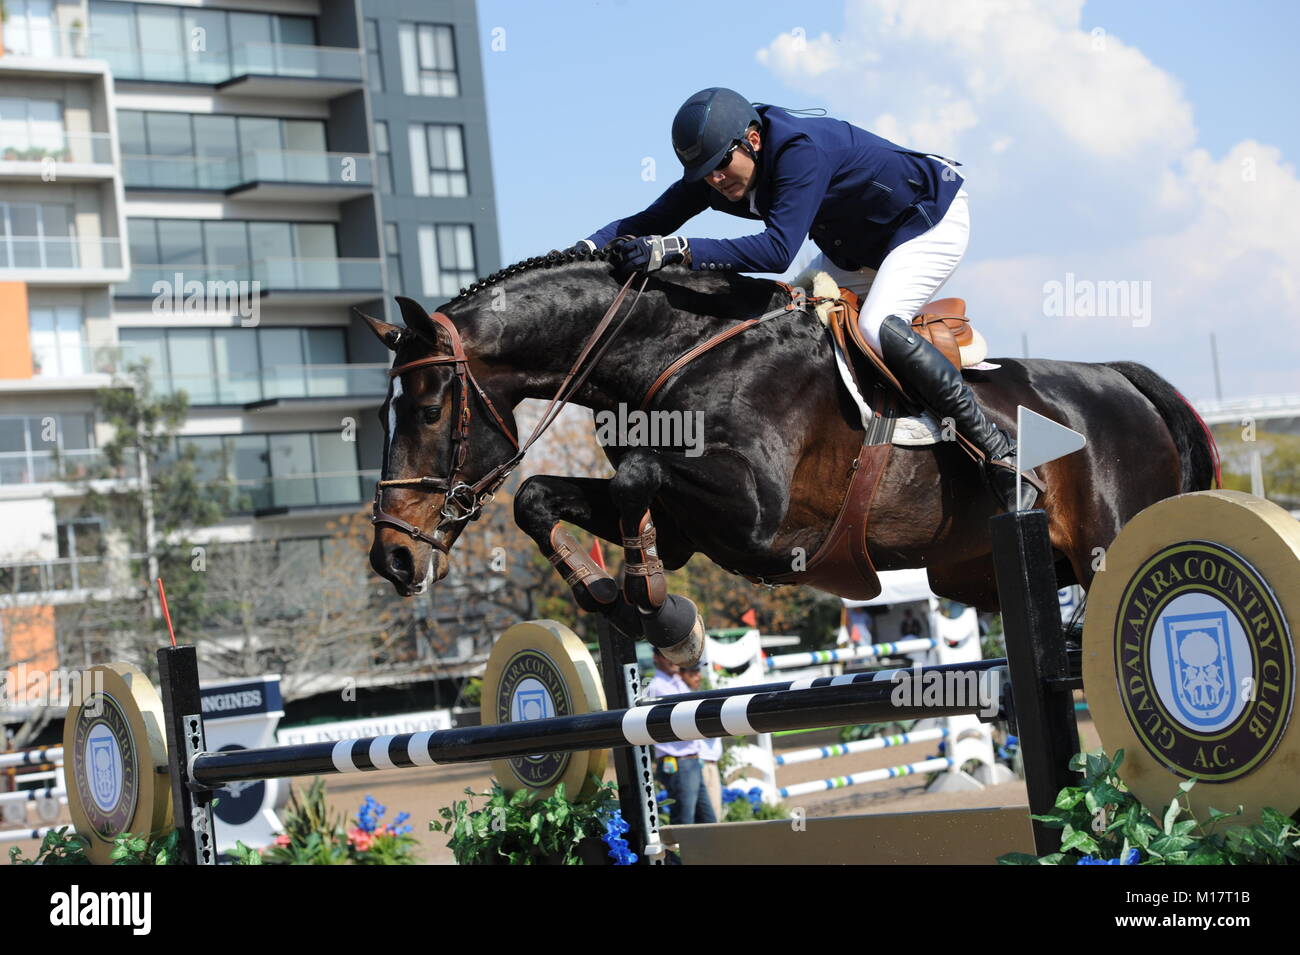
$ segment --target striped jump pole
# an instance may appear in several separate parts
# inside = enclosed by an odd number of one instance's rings
[[[807,677],[796,680],[753,685],[731,686],[718,689],[704,690],[658,698],[645,698],[637,702],[639,706],[718,698],[739,695],[776,692],[833,686],[856,685],[867,683],[886,683],[892,685],[901,674],[926,676],[973,673],[1006,668],[1007,662],[1003,657],[962,663],[937,664],[916,668],[897,668],[821,677]],[[841,724],[827,724],[822,727],[799,727],[800,730],[826,728]],[[1077,666],[1081,668],[1081,654],[1076,653]]]
[[[347,773],[475,761],[770,732],[776,730],[926,718],[980,713],[984,706],[978,699],[948,706],[894,705],[896,686],[891,680],[831,680],[826,684],[762,692],[762,687],[745,688],[751,692],[711,691],[625,709],[522,722],[220,753],[197,751],[189,761],[189,777],[202,787],[216,788],[230,782]]]
[[[945,727],[936,728],[878,737],[822,747],[814,747],[774,756],[774,762],[778,767],[842,756],[857,753],[868,752],[913,743],[943,739],[950,735]]]
[[[939,641],[934,638],[917,638],[865,646],[832,650],[803,652],[766,657],[766,666],[768,670],[784,669],[872,659],[909,653],[921,652],[937,648]]]
[[[61,787],[53,788],[23,790],[7,793],[0,793],[0,806],[9,803],[34,802],[42,799],[57,798],[66,801],[67,791]]]
[[[848,776],[831,778],[783,787],[778,790],[781,799],[915,774],[945,771],[953,767],[953,759],[946,757],[937,757],[914,763],[899,766],[866,771]]]
[[[43,839],[45,835],[64,826],[48,826],[35,829],[27,829],[0,831],[0,843],[6,842],[23,841],[29,839]]]
[[[19,752],[0,754],[0,769],[33,765],[59,764],[63,759],[63,749],[61,745],[56,747],[48,747]]]

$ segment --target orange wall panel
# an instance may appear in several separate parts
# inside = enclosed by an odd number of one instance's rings
[[[0,379],[29,379],[33,377],[33,371],[27,289],[25,282],[0,282]]]

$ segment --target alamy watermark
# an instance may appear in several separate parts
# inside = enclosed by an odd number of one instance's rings
[[[685,457],[699,457],[704,452],[704,432],[703,411],[629,410],[625,403],[619,403],[616,410],[597,411],[594,417],[597,428],[596,439],[604,447],[658,447],[685,448]]]
[[[224,314],[239,315],[241,327],[257,327],[260,322],[261,283],[257,280],[209,280],[205,282],[193,279],[186,281],[182,272],[175,272],[172,280],[161,279],[154,282],[151,287],[154,297],[151,308],[155,314]]]
[[[979,715],[988,718],[997,717],[1001,697],[1000,676],[998,670],[944,670],[926,669],[915,663],[912,668],[896,670],[889,679],[895,685],[890,698],[892,705],[902,708],[947,708],[979,706]]]
[[[1073,317],[1090,318],[1097,317],[1130,318],[1134,327],[1147,327],[1152,321],[1152,282],[1135,280],[1097,281],[1077,278],[1074,273],[1067,271],[1064,282],[1051,280],[1043,284],[1044,304],[1044,315],[1050,317]]]
[[[102,672],[96,670],[86,671],[57,668],[50,670],[29,667],[25,664],[18,664],[6,670],[0,670],[0,713],[7,709],[33,708],[53,706],[70,708],[80,706],[89,699],[88,716],[97,716],[104,688]]]

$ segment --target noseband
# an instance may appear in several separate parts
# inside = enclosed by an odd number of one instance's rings
[[[472,373],[459,331],[449,317],[438,311],[429,316],[449,337],[452,354],[424,357],[392,368],[388,373],[392,379],[416,369],[447,364],[454,365],[456,398],[455,418],[451,438],[450,466],[445,477],[426,476],[391,480],[383,474],[377,483],[371,521],[372,525],[390,527],[447,554],[450,546],[439,543],[435,536],[446,527],[476,519],[483,507],[494,499],[495,491],[522,461],[526,453],[582,385],[633,312],[648,279],[643,278],[629,309],[589,362],[588,356],[617,313],[637,272],[626,281],[589,338],[529,438],[521,446]],[[470,385],[485,404],[498,428],[516,448],[515,454],[505,462],[491,469],[473,485],[457,479],[467,463],[470,428],[472,417],[469,399]],[[383,510],[381,496],[389,486],[443,493],[445,497],[435,526],[428,532]],[[387,454],[384,463],[385,474],[388,467]]]

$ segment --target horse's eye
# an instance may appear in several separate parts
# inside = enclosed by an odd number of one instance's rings
[[[433,424],[439,420],[441,413],[441,405],[429,405],[421,408],[421,416],[424,424]]]

